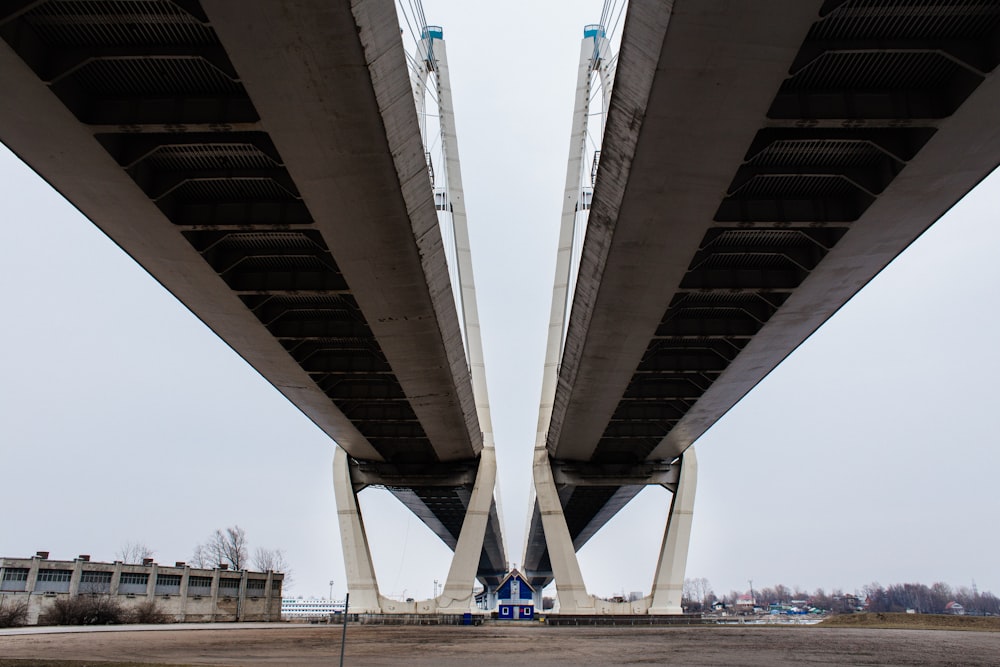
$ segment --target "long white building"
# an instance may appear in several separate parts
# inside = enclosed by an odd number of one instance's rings
[[[344,612],[345,600],[318,599],[314,598],[283,598],[281,602],[281,616],[283,620],[313,620],[323,618],[327,618],[332,614]]]

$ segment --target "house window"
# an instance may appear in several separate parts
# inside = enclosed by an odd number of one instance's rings
[[[257,594],[262,595],[266,587],[266,580],[262,579],[248,579],[247,584],[247,588],[248,592],[252,592]]]

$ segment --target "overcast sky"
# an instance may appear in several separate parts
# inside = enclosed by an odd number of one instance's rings
[[[109,240],[5,149],[0,148],[0,279],[6,288],[0,343],[0,556],[24,556],[45,549],[56,559],[85,553],[107,561],[126,540],[144,540],[163,564],[190,558],[193,547],[218,527],[241,524],[255,546],[283,548],[296,573],[292,593],[303,595],[344,595],[344,575],[331,482],[332,442]],[[1000,182],[992,178],[959,204],[698,442],[699,484],[687,576],[708,578],[717,593],[781,583],[815,589],[917,581],[1000,591],[1000,557],[996,379],[1000,372],[997,312]],[[428,21],[442,25],[448,49],[499,462],[508,558],[519,564],[528,513],[530,468],[579,46],[583,25],[599,20],[600,1],[480,3],[424,0]],[[369,489],[361,497],[383,594],[429,598],[434,579],[445,580],[451,553],[391,496]],[[667,492],[650,487],[580,552],[590,591],[603,595],[649,589],[669,498]]]

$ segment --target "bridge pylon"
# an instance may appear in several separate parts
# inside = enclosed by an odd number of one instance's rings
[[[694,450],[690,448],[676,461],[653,461],[611,474],[598,463],[552,460],[547,442],[575,290],[576,279],[599,165],[600,150],[617,64],[603,25],[587,25],[581,45],[568,163],[561,221],[533,465],[535,495],[561,614],[680,614],[682,590],[692,521],[697,468]],[[615,486],[634,489],[628,498],[634,497],[637,486],[659,484],[674,493],[650,595],[635,602],[616,603],[596,598],[587,592],[576,551],[588,538],[577,536],[576,544],[566,519],[563,504],[577,486]],[[527,543],[522,561],[527,562]],[[592,109],[599,97],[599,108]]]
[[[613,483],[626,482],[628,486],[645,485],[659,485],[673,492],[650,594],[639,600],[619,603],[600,599],[588,593],[579,563],[576,546],[571,535],[560,498],[560,490],[579,486],[608,484],[610,480],[579,475],[572,463],[561,463],[551,460],[546,447],[537,447],[534,452],[533,471],[535,489],[547,551],[556,587],[560,614],[629,614],[678,615],[682,613],[681,601],[692,523],[697,480],[697,462],[694,447],[688,448],[682,456],[665,470],[655,467],[651,475],[646,469],[636,474],[626,472]]]
[[[462,613],[475,611],[476,605],[473,591],[480,563],[480,557],[491,513],[496,476],[496,460],[494,447],[485,447],[482,451],[474,475],[468,504],[447,578],[441,593],[437,597],[425,600],[401,601],[385,597],[380,592],[363,519],[356,495],[369,485],[369,475],[352,462],[344,450],[336,447],[333,465],[333,483],[352,613]],[[444,486],[467,485],[471,477],[466,470],[421,479],[421,484],[438,484]]]
[[[693,519],[694,502],[697,483],[697,462],[694,447],[689,447],[682,456],[678,481],[671,500],[671,504],[649,600],[648,614],[682,614],[681,602]]]
[[[414,32],[415,52],[407,54],[414,104],[426,159],[430,189],[441,233],[442,247],[462,337],[449,340],[450,345],[461,345],[475,407],[474,419],[483,440],[476,459],[437,462],[432,464],[394,464],[386,461],[352,460],[339,447],[334,458],[334,485],[352,613],[461,613],[478,611],[473,590],[478,577],[487,588],[500,579],[506,567],[498,505],[494,497],[497,467],[474,278],[446,49],[441,26],[422,25],[422,15],[403,17],[408,25],[419,24]],[[356,494],[368,486],[388,487],[455,551],[441,595],[427,600],[401,601],[381,596]],[[445,490],[461,497],[465,510],[460,529],[444,527],[421,497]],[[407,12],[400,2],[396,11]],[[491,541],[486,545],[487,531]]]

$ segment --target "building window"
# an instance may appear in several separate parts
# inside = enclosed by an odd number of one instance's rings
[[[155,588],[154,590],[156,595],[162,595],[179,594],[181,585],[181,575],[158,574],[156,580]]]
[[[118,592],[121,594],[145,594],[147,590],[149,573],[123,572],[120,576]]]
[[[263,593],[266,587],[266,580],[262,579],[248,579],[247,584],[247,588],[248,592],[251,591]]]
[[[211,596],[212,577],[194,576],[190,576],[188,582],[188,596]]]
[[[219,597],[235,597],[239,595],[240,580],[235,578],[220,578],[219,583]]]
[[[6,568],[3,572],[3,576],[0,580],[0,591],[22,592],[26,590],[27,581],[29,570],[26,568]]]
[[[50,592],[61,593],[69,592],[70,581],[72,577],[72,570],[46,570],[39,570],[34,590],[37,592]]]
[[[78,592],[82,594],[89,593],[95,594],[100,593],[109,593],[112,575],[112,572],[100,571],[83,571],[81,574],[81,579]]]

